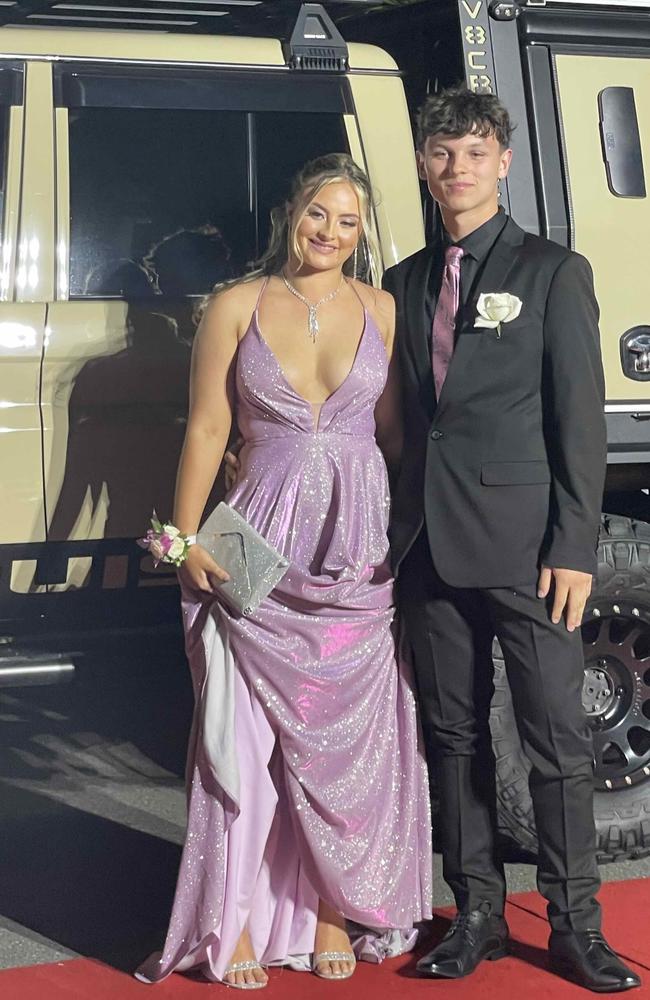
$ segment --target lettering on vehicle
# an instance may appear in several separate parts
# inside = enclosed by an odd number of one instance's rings
[[[488,6],[486,0],[459,0],[459,13],[461,25],[466,83],[470,90],[492,93],[496,93],[494,67],[491,44],[489,16]]]

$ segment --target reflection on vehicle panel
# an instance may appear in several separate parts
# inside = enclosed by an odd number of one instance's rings
[[[31,629],[43,614],[49,622],[72,611],[77,624],[138,623],[147,618],[131,601],[135,592],[152,594],[149,609],[155,618],[164,613],[161,586],[175,581],[168,568],[155,569],[133,540],[145,530],[153,509],[169,517],[188,404],[188,373],[198,305],[214,285],[242,272],[267,241],[270,209],[287,197],[288,178],[307,160],[328,151],[348,151],[364,164],[359,128],[366,127],[365,145],[380,190],[394,198],[396,178],[401,176],[399,198],[411,210],[401,215],[379,204],[378,227],[389,262],[420,247],[422,240],[418,187],[410,152],[410,132],[402,86],[390,58],[368,47],[361,48],[375,75],[307,74],[297,79],[284,66],[251,70],[126,63],[75,61],[70,49],[76,41],[80,55],[86,42],[60,35],[71,58],[52,63],[25,61],[24,121],[30,135],[32,115],[51,142],[43,142],[33,184],[27,184],[24,157],[22,202],[14,191],[14,242],[4,244],[19,301],[0,303],[8,322],[24,322],[31,332],[19,365],[14,347],[10,358],[16,390],[23,374],[29,388],[14,411],[28,418],[21,436],[0,435],[0,460],[12,456],[9,532],[0,551],[0,619]],[[386,146],[384,128],[364,86],[377,96],[404,139],[395,151]],[[6,105],[4,142],[20,152],[19,133],[7,129],[14,105]],[[9,368],[1,373],[3,396],[11,403]],[[28,37],[56,42],[51,33],[36,32]],[[0,99],[16,99],[0,85]],[[39,188],[55,191],[49,203]],[[210,504],[223,491],[218,480]],[[257,41],[245,38],[253,54]]]

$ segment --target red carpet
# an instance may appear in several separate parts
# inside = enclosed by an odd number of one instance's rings
[[[349,981],[334,984],[320,981],[316,977],[284,970],[271,970],[271,981],[263,996],[265,1000],[403,1000],[427,997],[432,1000],[526,1000],[527,996],[536,1000],[585,1000],[591,994],[560,979],[547,970],[545,949],[548,931],[544,916],[544,903],[536,893],[511,896],[507,914],[513,938],[513,954],[504,960],[482,964],[474,975],[464,981],[452,982],[423,980],[413,977],[414,956],[408,956],[386,962],[379,968],[362,963]],[[0,995],[6,1000],[138,1000],[198,1000],[221,996],[232,998],[239,995],[218,986],[176,975],[156,986],[147,986],[96,961],[79,959],[54,964],[35,966],[0,972]],[[605,907],[605,933],[612,944],[644,978],[644,986],[630,993],[630,998],[650,1000],[650,879],[605,884],[600,897]],[[423,949],[440,937],[448,923],[442,914],[435,919],[430,941],[423,942]]]

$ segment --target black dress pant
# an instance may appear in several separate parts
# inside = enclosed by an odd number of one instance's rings
[[[444,877],[453,891],[459,911],[475,910],[481,901],[490,901],[493,913],[502,914],[505,898],[504,871],[496,852],[495,764],[488,722],[493,688],[492,640],[495,635],[501,644],[520,737],[531,764],[530,787],[539,842],[538,889],[547,898],[549,919],[554,930],[568,932],[600,927],[600,908],[595,898],[600,882],[595,857],[596,840],[593,816],[593,757],[591,736],[582,704],[583,661],[580,631],[568,633],[564,621],[555,626],[550,619],[550,603],[536,597],[536,580],[517,588],[459,589],[445,584],[435,570],[424,531],[404,559],[398,578],[398,600],[407,638],[413,650],[421,716],[429,764],[435,769],[440,795],[440,824]]]

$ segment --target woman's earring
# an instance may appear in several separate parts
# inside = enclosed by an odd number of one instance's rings
[[[358,258],[358,243],[355,247],[353,257],[353,278],[355,279],[357,278]]]

